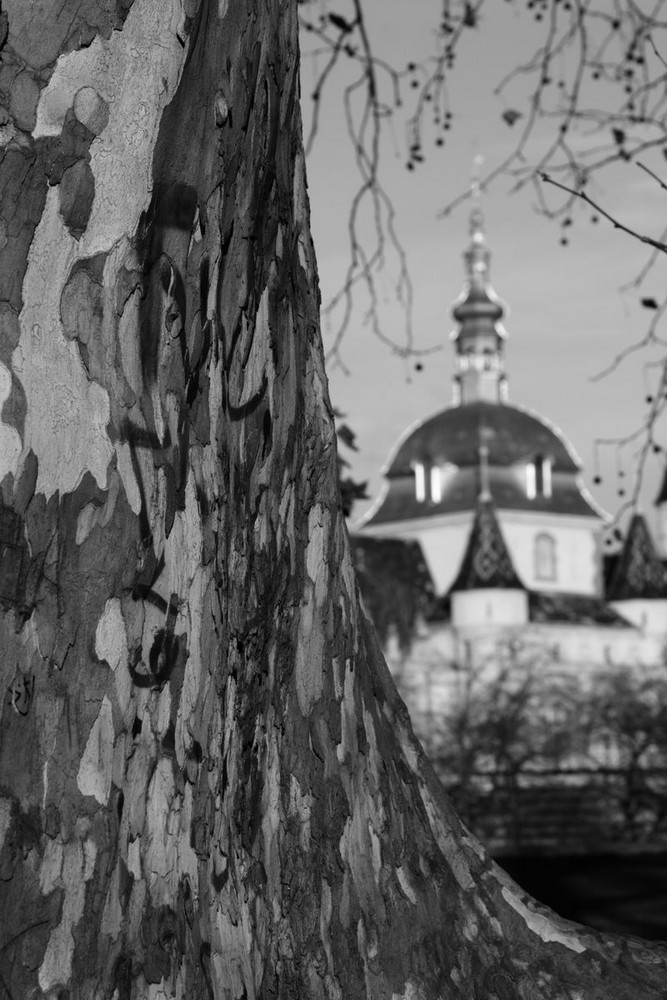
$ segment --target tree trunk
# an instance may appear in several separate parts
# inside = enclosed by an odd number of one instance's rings
[[[310,236],[299,110],[296,0],[11,0],[5,3],[2,74],[0,273],[0,643],[3,695],[0,759],[0,996],[14,998],[405,998],[656,998],[665,995],[666,950],[596,934],[566,923],[534,904],[496,868],[454,815],[415,738],[358,600],[336,479],[336,447],[319,334],[317,277]]]

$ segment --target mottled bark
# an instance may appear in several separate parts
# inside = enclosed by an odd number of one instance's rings
[[[0,232],[0,664],[3,694],[0,757],[0,995],[15,998],[437,998],[647,998],[665,996],[666,951],[587,932],[544,912],[503,876],[455,818],[416,741],[359,604],[336,483],[335,438],[318,329],[318,290],[309,225],[299,114],[296,0],[11,0],[5,4]]]

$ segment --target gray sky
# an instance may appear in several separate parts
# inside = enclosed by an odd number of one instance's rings
[[[638,293],[618,290],[637,275],[648,255],[640,245],[602,220],[595,226],[585,205],[574,214],[567,247],[560,246],[561,229],[538,214],[531,190],[510,196],[511,181],[503,180],[483,196],[482,204],[492,256],[491,272],[494,289],[509,308],[503,323],[509,335],[506,356],[510,401],[530,407],[560,427],[584,462],[586,483],[598,502],[613,514],[620,506],[619,486],[630,492],[638,442],[621,450],[621,464],[627,476],[619,482],[615,447],[600,448],[601,486],[594,486],[594,439],[624,437],[642,425],[647,409],[645,398],[657,380],[657,370],[645,366],[661,356],[657,349],[639,351],[606,379],[591,381],[625,348],[645,334],[651,314],[637,304]],[[491,4],[482,29],[462,46],[450,90],[454,121],[443,148],[435,148],[432,132],[424,144],[425,163],[411,173],[405,169],[404,121],[398,117],[387,128],[380,173],[386,189],[392,195],[414,285],[414,341],[416,349],[441,348],[433,353],[406,361],[377,339],[363,319],[369,303],[361,290],[341,351],[350,374],[329,365],[331,398],[358,436],[359,453],[352,458],[355,478],[369,480],[369,492],[375,497],[381,486],[381,469],[397,437],[413,422],[451,403],[453,365],[451,305],[464,283],[462,254],[468,239],[468,204],[441,221],[436,212],[468,186],[474,156],[483,154],[486,168],[492,168],[514,147],[519,125],[509,128],[500,116],[506,107],[521,107],[521,85],[505,100],[492,96],[493,87],[518,60],[530,54],[531,21],[501,3]],[[349,259],[346,227],[350,201],[358,183],[341,112],[340,86],[333,86],[322,101],[320,133],[308,163],[313,228],[324,303],[339,288]],[[366,0],[377,52],[399,68],[433,51],[432,32],[442,5],[436,0]],[[626,164],[601,177],[590,193],[627,225],[658,238],[665,207],[664,191],[633,164]],[[391,270],[377,283],[382,306],[382,332],[404,344],[404,321],[394,302]],[[652,520],[653,502],[662,473],[663,456],[650,457],[643,489],[643,508]],[[317,68],[306,54],[302,74],[305,117]],[[646,281],[640,294],[659,296],[665,265]],[[360,516],[368,504],[358,504],[354,515]],[[325,349],[333,342],[325,327]],[[403,89],[409,107],[410,87]],[[537,136],[548,136],[546,124]],[[667,426],[661,437],[667,447]]]

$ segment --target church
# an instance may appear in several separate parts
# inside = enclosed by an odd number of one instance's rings
[[[433,710],[450,690],[449,674],[475,659],[491,658],[499,642],[510,642],[547,655],[550,662],[578,672],[617,667],[655,668],[664,664],[667,641],[667,584],[664,560],[642,514],[633,515],[620,548],[610,554],[606,544],[611,517],[596,502],[584,484],[582,463],[571,443],[549,419],[509,400],[505,358],[508,335],[502,324],[505,308],[490,284],[490,255],[481,210],[476,206],[470,216],[470,240],[465,255],[465,287],[453,307],[455,364],[452,404],[410,426],[396,443],[385,466],[383,491],[353,532],[352,541],[360,577],[381,573],[386,553],[399,553],[401,564],[422,580],[423,598],[411,643],[400,643],[390,631],[384,643],[389,665],[398,677],[413,714]],[[667,479],[656,501],[659,524],[667,525]]]

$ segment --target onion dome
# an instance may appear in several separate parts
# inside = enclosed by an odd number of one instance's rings
[[[483,216],[480,208],[474,208],[470,218],[470,230],[471,242],[464,254],[467,281],[462,294],[452,312],[455,319],[463,325],[471,321],[479,321],[485,319],[489,322],[492,331],[503,337],[505,332],[496,329],[495,324],[502,318],[504,311],[502,304],[493,291],[490,282],[490,252],[486,239],[483,226]],[[462,330],[456,335],[456,340],[468,331]]]
[[[619,555],[611,578],[606,596],[608,600],[658,599],[667,597],[667,585],[665,569],[656,551],[644,517],[640,514],[635,514],[630,523],[623,547]]]
[[[503,589],[525,589],[518,577],[501,531],[492,501],[481,497],[477,503],[473,523],[459,571],[450,589],[450,593],[478,589],[496,588]]]

